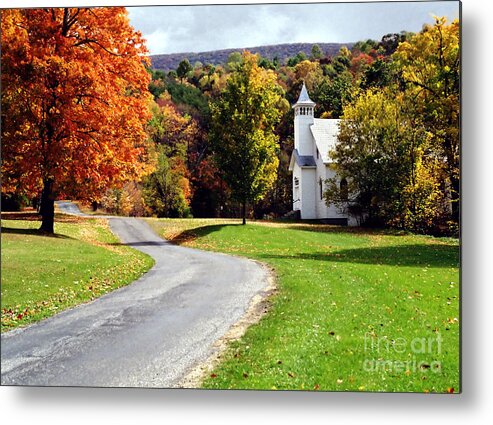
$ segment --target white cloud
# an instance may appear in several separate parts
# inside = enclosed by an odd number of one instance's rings
[[[432,15],[446,15],[451,19],[458,18],[459,3],[454,1],[439,1],[435,2],[350,3],[298,4],[192,6],[132,7],[128,8],[132,25],[143,33],[148,42],[151,54],[214,50],[218,49],[250,47],[261,45],[297,42],[349,42],[370,38],[379,39],[384,35],[391,32],[410,31],[419,31],[425,22],[432,22]]]

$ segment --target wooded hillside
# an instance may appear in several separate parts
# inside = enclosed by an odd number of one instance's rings
[[[293,147],[293,105],[304,83],[315,105],[316,118],[342,118],[337,147],[330,153],[338,178],[325,181],[324,200],[358,217],[363,225],[396,227],[422,233],[457,233],[460,214],[460,53],[458,20],[451,23],[440,17],[416,34],[404,32],[384,35],[380,40],[359,41],[349,46],[337,44],[293,44],[250,49],[252,53],[231,49],[200,56],[181,54],[182,61],[166,65],[155,57],[142,63],[146,48],[128,24],[125,10],[102,9],[93,14],[84,9],[11,12],[2,15],[2,139],[9,142],[2,144],[2,208],[17,208],[28,203],[46,209],[44,199],[48,199],[52,218],[54,199],[80,198],[113,214],[167,217],[283,217],[292,210],[292,177],[287,167]],[[81,28],[93,30],[95,36],[79,39]],[[37,30],[37,37],[29,37],[28,24]],[[347,180],[347,188],[343,193],[339,179]],[[117,29],[110,24],[116,19],[122,20]]]
[[[191,52],[171,54],[154,55],[150,57],[153,69],[167,71],[176,69],[182,60],[187,59],[192,65],[199,61],[204,65],[209,64],[214,65],[225,64],[230,54],[236,52],[241,52],[245,50],[271,60],[277,57],[280,63],[283,64],[290,58],[302,52],[307,56],[309,56],[314,45],[317,44],[320,48],[324,56],[333,56],[344,46],[351,48],[354,43],[293,43],[291,44],[286,44],[263,46],[240,49],[227,49],[204,52]]]

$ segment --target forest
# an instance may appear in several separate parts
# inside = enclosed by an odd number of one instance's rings
[[[243,49],[260,56],[272,60],[276,59],[279,63],[286,63],[290,58],[295,56],[301,52],[307,56],[310,56],[311,50],[315,44],[321,49],[324,55],[333,56],[344,46],[351,48],[354,43],[288,43],[272,45],[252,47]],[[195,52],[150,55],[152,69],[168,72],[176,69],[181,61],[187,59],[194,67],[203,64],[220,65],[227,63],[229,55],[238,51],[238,49],[224,49],[211,51],[194,53]],[[196,63],[201,61],[201,64]]]
[[[353,195],[346,206],[355,214],[366,213],[366,225],[388,226],[428,233],[453,232],[457,230],[459,196],[459,59],[457,23],[449,24],[438,18],[434,26],[425,27],[420,34],[403,33],[385,35],[380,41],[368,40],[356,43],[350,49],[343,47],[333,56],[324,54],[316,44],[308,57],[301,52],[281,63],[258,55],[257,66],[274,72],[285,101],[290,105],[296,102],[303,80],[317,105],[316,116],[327,118],[343,118],[338,149],[332,153],[340,174],[351,182],[349,190]],[[228,186],[215,160],[209,135],[212,123],[211,106],[222,97],[227,80],[244,58],[239,52],[232,52],[223,65],[192,65],[186,59],[172,72],[152,71],[150,90],[158,107],[156,113],[166,112],[170,124],[178,125],[180,119],[188,120],[176,134],[187,135],[181,142],[181,150],[172,139],[154,141],[168,150],[167,160],[176,165],[163,164],[160,174],[182,182],[181,189],[168,204],[170,208],[157,212],[166,216],[222,217],[237,216],[239,205],[231,198]],[[293,117],[290,107],[279,105],[282,115],[276,126],[278,164],[275,179],[264,197],[251,205],[251,215],[256,218],[281,217],[291,210],[291,177],[288,171],[288,164],[293,146]],[[336,182],[327,181],[326,202],[342,203]]]
[[[293,145],[293,105],[304,82],[316,106],[315,117],[342,119],[338,147],[330,153],[339,176],[348,180],[348,199],[340,193],[336,181],[326,181],[325,200],[364,218],[363,225],[393,227],[421,233],[450,234],[458,232],[460,195],[460,71],[459,24],[440,17],[417,33],[386,34],[379,40],[363,40],[329,55],[314,44],[309,54],[301,52],[283,60],[240,51],[231,52],[223,64],[181,61],[173,71],[154,70],[145,53],[145,42],[137,38],[122,7],[106,12],[102,8],[96,23],[84,10],[58,9],[49,16],[35,10],[25,12],[31,16],[2,13],[2,176],[2,210],[32,204],[46,214],[51,214],[53,200],[72,196],[109,213],[136,216],[179,217],[220,217],[281,218],[291,211],[292,194],[288,165]],[[36,27],[39,40],[61,31],[60,41],[51,57],[33,60],[34,51],[47,56],[46,48],[33,42],[20,26],[13,23],[17,20]],[[109,22],[116,17],[121,21],[120,44],[115,48],[113,35],[95,42],[89,29],[104,26],[93,34],[116,31]],[[105,64],[105,72],[92,70],[97,62]],[[80,35],[77,26],[86,28],[87,36]],[[45,24],[48,16],[54,25]]]

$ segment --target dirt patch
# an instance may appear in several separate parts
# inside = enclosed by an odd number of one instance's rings
[[[28,209],[30,210],[26,210],[15,212],[2,212],[1,215],[1,219],[4,220],[21,220],[36,221],[40,221],[41,219],[40,215],[34,210],[32,209]]]
[[[15,220],[32,221],[36,221],[41,222],[41,217],[37,211],[32,209],[27,209],[17,212],[1,212],[1,220]],[[80,223],[84,221],[84,217],[75,216],[56,212],[54,217],[55,223]]]
[[[255,261],[267,271],[268,281],[264,290],[253,297],[246,311],[239,321],[232,325],[225,335],[216,341],[212,347],[212,352],[206,360],[192,367],[187,373],[175,386],[177,388],[199,388],[202,382],[221,361],[224,357],[231,342],[240,339],[251,325],[258,323],[263,316],[267,313],[271,304],[270,300],[277,292],[277,278],[274,270],[262,263]]]

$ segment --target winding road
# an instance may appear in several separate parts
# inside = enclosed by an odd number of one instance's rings
[[[173,245],[158,237],[145,222],[138,219],[111,217],[109,221],[112,230],[124,243],[152,256],[157,262],[152,269],[132,284],[109,293],[89,303],[77,306],[33,325],[1,334],[1,385],[127,387],[153,387],[164,388],[175,387],[191,368],[204,361],[213,353],[213,343],[227,332],[244,314],[254,296],[266,290],[269,274],[267,269],[252,261],[222,254],[202,251]],[[60,202],[57,206],[66,213],[81,214],[76,205]]]

